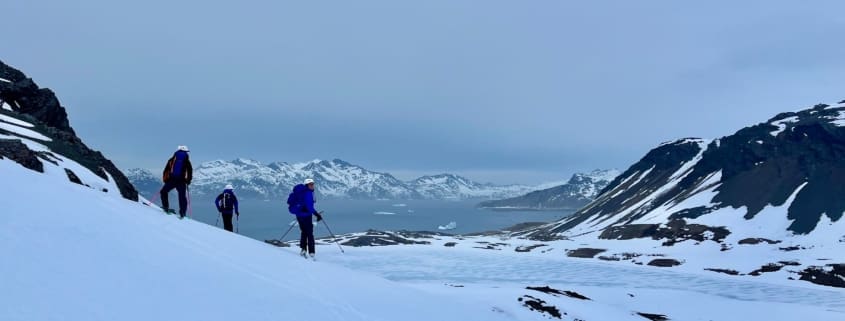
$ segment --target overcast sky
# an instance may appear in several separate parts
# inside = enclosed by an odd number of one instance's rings
[[[122,168],[144,167],[158,170],[179,144],[189,145],[194,162],[245,157],[265,162],[339,158],[375,170],[391,172],[402,178],[448,171],[482,181],[501,183],[535,183],[565,179],[573,172],[602,168],[626,168],[661,142],[689,136],[711,138],[726,136],[745,126],[766,120],[778,113],[845,98],[845,5],[840,1],[682,1],[503,1],[428,0],[424,1],[368,0],[344,1],[198,1],[27,0],[0,2],[2,37],[0,60],[24,71],[41,86],[53,89],[70,114],[71,124],[88,145],[103,152]]]

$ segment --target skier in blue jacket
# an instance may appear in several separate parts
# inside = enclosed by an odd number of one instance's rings
[[[233,191],[233,186],[229,184],[225,186],[224,190],[215,200],[215,205],[223,219],[224,229],[233,233],[233,226],[232,221],[233,217],[233,213],[239,217],[238,201]]]
[[[300,254],[306,258],[306,253],[313,258],[315,255],[315,242],[314,238],[312,216],[316,216],[318,222],[322,220],[322,216],[314,207],[314,195],[315,183],[313,179],[307,178],[303,184],[299,184],[294,187],[293,192],[297,199],[295,204],[289,208],[290,214],[295,214],[301,231],[300,246],[301,250]]]

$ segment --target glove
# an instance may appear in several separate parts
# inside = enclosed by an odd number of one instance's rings
[[[236,213],[236,216],[239,217],[239,213]]]
[[[191,183],[191,181],[186,181],[186,185],[190,185]]]
[[[320,213],[314,213],[314,214],[317,218],[318,223],[320,221],[322,221],[322,217]]]

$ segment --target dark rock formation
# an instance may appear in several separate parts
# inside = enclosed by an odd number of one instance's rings
[[[681,219],[677,219],[669,222],[664,226],[656,224],[630,224],[618,226],[613,226],[606,229],[600,234],[599,238],[604,239],[613,239],[622,240],[649,237],[655,240],[666,239],[663,245],[668,246],[687,240],[703,241],[708,240],[707,231],[711,234],[710,240],[720,242],[731,233],[725,227],[713,227],[697,224],[687,224],[685,220]]]
[[[20,140],[0,139],[0,159],[4,158],[9,158],[24,167],[39,172],[43,172],[43,163],[37,158],[37,153],[32,151],[24,144]]]
[[[567,251],[567,257],[584,258],[593,258],[598,254],[606,251],[606,249],[584,248],[581,248],[573,250]]]
[[[753,271],[748,274],[754,276],[758,276],[763,273],[776,272],[780,270],[784,267],[784,264],[776,263],[770,263],[768,264],[763,266],[759,269]]]
[[[51,90],[40,88],[30,79],[21,72],[0,61],[0,77],[12,81],[9,83],[0,81],[0,100],[8,103],[12,106],[14,114],[29,121],[36,126],[32,129],[52,139],[52,141],[42,143],[53,151],[75,161],[84,166],[105,180],[110,180],[109,176],[115,180],[123,197],[137,202],[138,198],[136,190],[120,170],[99,152],[91,150],[76,135],[69,123],[65,108],[61,106],[57,98]]]
[[[560,319],[565,313],[562,314],[555,306],[551,305],[546,305],[546,301],[537,298],[529,295],[525,295],[522,297],[518,298],[518,302],[523,302],[523,306],[527,307],[532,311],[536,311],[541,313],[546,313],[555,318]]]
[[[455,242],[448,242],[443,245],[446,247],[453,247],[457,245],[457,243]]]
[[[663,267],[671,267],[681,265],[682,263],[674,259],[655,259],[651,261],[646,265],[652,266]]]
[[[555,295],[561,295],[577,299],[584,300],[592,300],[587,297],[576,292],[567,290],[563,291],[557,289],[551,288],[548,286],[544,286],[542,287],[526,287],[526,289],[531,290],[537,291],[548,294]]]
[[[829,264],[825,267],[813,266],[809,267],[803,271],[799,272],[800,280],[808,281],[816,284],[834,287],[845,288],[845,263],[841,263],[839,264]]]
[[[353,247],[372,246],[382,246],[406,244],[430,244],[430,242],[413,240],[412,238],[430,238],[438,233],[420,232],[409,232],[405,231],[395,232],[387,232],[383,231],[369,230],[364,234],[353,237],[340,244]]]
[[[79,178],[74,172],[69,169],[65,168],[65,172],[68,177],[69,181],[81,185],[83,185],[82,181]]]
[[[745,245],[754,245],[765,242],[765,243],[770,244],[778,244],[782,242],[783,241],[777,240],[771,240],[764,238],[746,238],[739,241],[738,244]]]
[[[643,313],[637,312],[637,314],[643,317],[652,321],[665,321],[670,319],[665,315],[647,313]]]

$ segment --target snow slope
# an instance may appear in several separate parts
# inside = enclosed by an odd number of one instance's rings
[[[0,319],[5,320],[472,320],[507,320],[506,316],[472,300],[437,295],[330,264],[306,261],[292,253],[197,222],[164,215],[156,209],[67,182],[64,177],[30,171],[9,160],[0,160],[0,187],[6,200],[19,200],[6,203],[6,216],[0,222],[0,269],[2,293],[0,297]],[[324,255],[339,255],[323,249]]]

